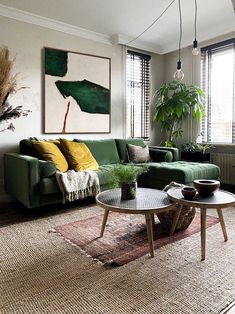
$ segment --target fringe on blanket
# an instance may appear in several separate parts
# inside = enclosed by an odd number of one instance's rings
[[[100,191],[100,187],[98,175],[95,171],[89,170],[79,171],[77,172],[73,170],[69,170],[64,173],[57,171],[56,176],[57,181],[61,191],[63,195],[63,203],[83,199],[89,196],[96,196]]]
[[[100,187],[99,185],[95,185],[90,187],[89,187],[85,189],[71,192],[65,194],[64,197],[64,202],[69,202],[80,199],[83,199],[89,196],[95,196],[100,193]]]

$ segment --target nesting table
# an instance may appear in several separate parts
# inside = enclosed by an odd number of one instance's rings
[[[104,233],[105,228],[108,217],[109,211],[131,214],[140,214],[144,215],[146,220],[148,240],[150,249],[150,253],[151,257],[154,257],[153,226],[155,222],[154,219],[154,213],[164,212],[170,210],[175,210],[175,213],[172,226],[170,232],[170,236],[174,233],[176,225],[178,220],[179,214],[179,209],[175,205],[171,203],[167,195],[167,193],[156,189],[144,188],[137,188],[136,198],[131,200],[121,200],[121,189],[117,189],[109,190],[102,192],[96,196],[96,201],[99,206],[105,209],[101,230],[100,237],[102,237]]]
[[[191,200],[186,200],[183,196],[181,192],[181,188],[172,188],[167,191],[167,193],[170,199],[175,203],[179,204],[179,212],[184,205],[191,207],[200,208],[201,232],[201,260],[205,260],[206,244],[206,217],[207,209],[212,208],[217,209],[217,211],[224,238],[224,242],[228,240],[227,234],[222,212],[222,208],[230,207],[235,205],[235,195],[229,192],[221,190],[216,191],[213,195],[207,197],[203,197],[198,194]]]

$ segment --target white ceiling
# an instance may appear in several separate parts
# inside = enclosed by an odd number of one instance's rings
[[[95,32],[93,39],[105,42],[126,43],[137,36],[159,16],[172,0],[40,0],[0,0],[0,15],[6,16],[40,25],[44,23],[46,27],[50,27],[56,29],[56,20],[62,31],[66,28],[72,30],[74,34],[85,36],[92,37],[92,32]],[[197,0],[198,6],[198,29],[197,38],[199,42],[228,33],[235,31],[235,18],[233,6],[231,0]],[[136,41],[129,45],[159,53],[165,53],[178,49],[179,27],[178,0],[176,0],[169,9],[155,25]],[[183,23],[183,29],[182,48],[191,45],[194,38],[194,0],[181,0]],[[24,12],[30,13],[30,19],[27,19]]]

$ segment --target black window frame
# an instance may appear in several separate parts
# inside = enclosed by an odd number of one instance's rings
[[[127,50],[127,62],[126,81],[127,95],[129,87],[131,89],[130,93],[133,95],[130,104],[126,98],[127,104],[130,108],[130,116],[126,117],[130,122],[130,129],[128,132],[131,138],[142,138],[145,140],[149,140],[150,132],[150,87],[151,79],[150,81],[151,65],[151,56],[146,54],[131,50]],[[137,105],[134,100],[135,87],[141,88],[141,97],[140,101],[141,109],[141,119],[140,123],[141,125],[141,129],[135,130],[135,108]],[[139,74],[140,76],[138,81],[135,80],[134,67],[134,60],[141,60],[141,70]],[[131,66],[130,64],[131,69],[128,69],[128,61],[131,61]],[[140,131],[141,136],[137,136],[136,133]],[[129,57],[132,60],[128,60]]]
[[[201,87],[205,93],[205,101],[206,99],[205,110],[206,116],[202,119],[201,124],[201,143],[213,143],[211,140],[211,111],[213,110],[211,100],[211,73],[212,69],[211,64],[211,59],[213,54],[220,51],[232,48],[234,53],[234,60],[233,83],[234,87],[233,92],[233,106],[232,127],[231,132],[232,138],[232,142],[213,142],[216,144],[235,144],[235,37],[221,42],[206,46],[201,48]]]

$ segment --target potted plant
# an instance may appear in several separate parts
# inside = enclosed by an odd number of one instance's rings
[[[132,164],[128,164],[130,165],[119,165],[114,167],[111,176],[111,180],[110,184],[112,188],[115,188],[120,187],[121,189],[121,199],[125,200],[130,199],[134,199],[136,196],[137,183],[137,179],[140,175],[148,170],[148,166],[136,166]]]
[[[155,106],[155,113],[153,118],[155,122],[160,123],[161,131],[167,133],[167,138],[165,142],[165,146],[174,146],[174,142],[177,137],[181,137],[183,133],[181,126],[182,120],[192,113],[193,117],[195,117],[197,122],[200,123],[201,118],[204,116],[204,106],[205,102],[203,90],[197,86],[193,85],[187,85],[181,82],[175,81],[163,84],[159,90],[155,93],[154,98],[156,99]]]
[[[199,161],[201,162],[210,161],[210,153],[206,151],[208,150],[215,147],[214,146],[210,144],[204,144],[193,142],[189,142],[182,145],[181,158],[181,159],[185,160],[194,161]]]

